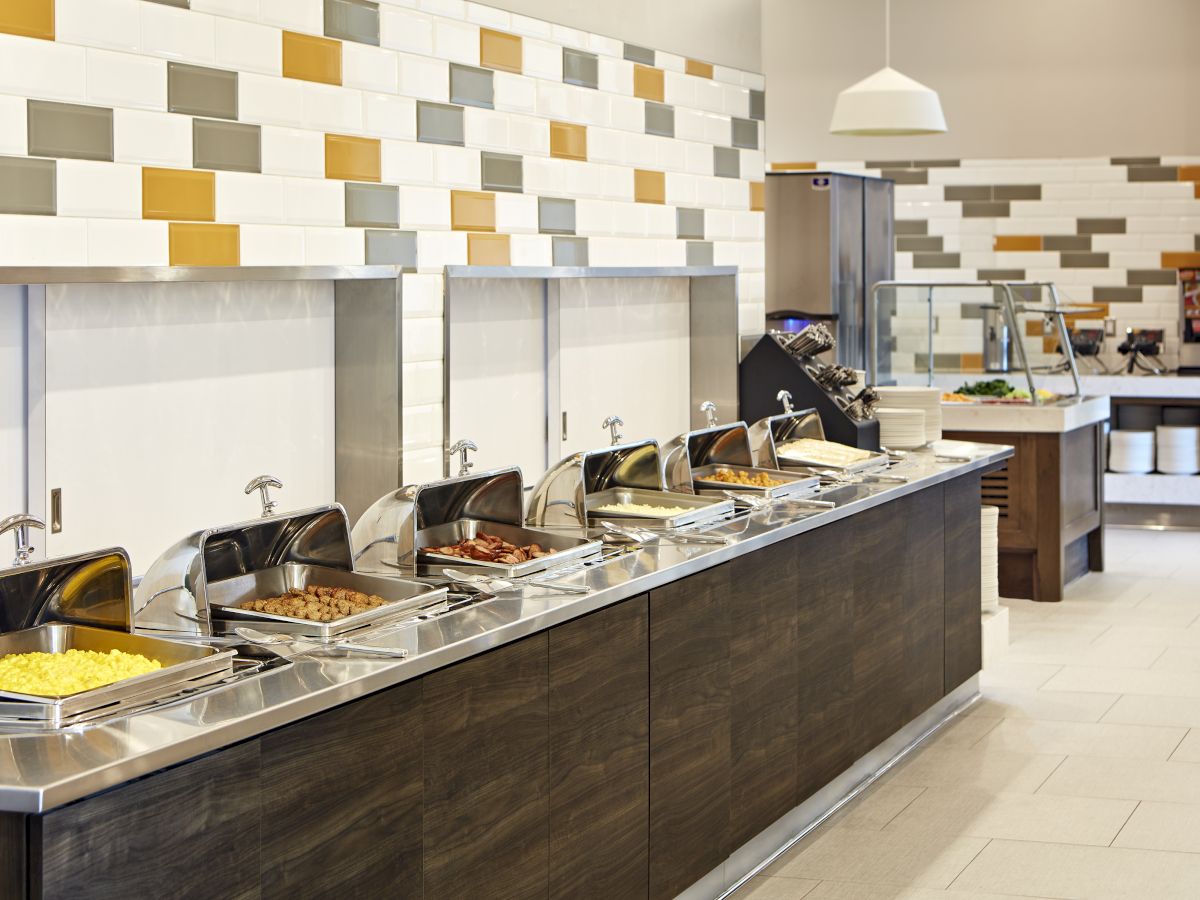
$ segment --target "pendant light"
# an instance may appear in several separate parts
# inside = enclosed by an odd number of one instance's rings
[[[947,127],[937,92],[890,67],[890,0],[885,0],[885,67],[841,92],[838,96],[830,126],[830,133],[863,136],[895,136],[929,134],[947,132]]]

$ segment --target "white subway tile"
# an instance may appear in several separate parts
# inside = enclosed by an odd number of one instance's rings
[[[433,145],[408,141],[383,140],[381,150],[382,181],[389,183],[405,183],[427,185],[434,180]]]
[[[138,3],[134,0],[57,0],[55,7],[54,26],[55,40],[59,42],[137,52],[139,45],[139,26]]]
[[[466,2],[466,19],[470,22],[487,27],[504,31],[512,31],[511,15],[506,11],[474,2]]]
[[[254,20],[258,18],[260,10],[260,0],[191,0],[190,9],[198,11],[212,13],[220,16],[231,17],[246,20]]]
[[[443,401],[443,368],[440,360],[420,362],[407,362],[402,364],[403,407],[439,404]]]
[[[660,238],[675,238],[677,234],[677,218],[675,208],[664,205],[644,204],[633,204],[642,208],[645,216],[644,227],[646,236]]]
[[[440,19],[434,23],[434,52],[438,58],[446,61],[478,66],[480,47],[479,26],[465,22]]]
[[[312,227],[305,227],[305,265],[360,265],[364,264],[365,246],[364,229],[358,228]]]
[[[441,403],[436,405],[405,407],[402,412],[403,450],[410,451],[441,445],[443,438],[443,411]]]
[[[493,74],[494,102],[496,110],[507,110],[533,113],[537,108],[537,82],[532,78],[522,75],[498,71]]]
[[[749,91],[743,87],[737,86],[719,85],[721,90],[722,104],[720,111],[728,115],[742,118],[746,118],[750,115]],[[762,139],[761,134],[761,123],[760,126],[760,144]]]
[[[402,280],[402,298],[403,316],[406,320],[410,318],[441,317],[443,310],[443,287],[441,275],[406,273],[401,276]]]
[[[623,58],[623,44],[621,41],[602,35],[592,33],[588,35],[588,48],[591,52],[610,57],[615,57],[619,59]]]
[[[547,40],[552,37],[552,29],[550,23],[544,20],[513,13],[511,17],[511,26],[512,32],[523,36]]]
[[[545,195],[556,195],[563,194],[567,187],[567,160],[548,158],[526,157],[523,164],[525,191]]]
[[[463,20],[466,18],[466,3],[462,0],[418,0],[418,8],[439,16]]]
[[[685,147],[686,153],[686,172],[695,175],[711,175],[713,171],[714,161],[712,146],[695,142],[687,142]]]
[[[611,108],[609,95],[599,91],[572,85],[564,85],[571,121],[597,126],[606,127],[611,124]]]
[[[1042,186],[1042,198],[1047,201],[1060,200],[1084,200],[1092,198],[1092,186],[1087,184],[1072,182],[1046,184]]]
[[[0,93],[26,97],[81,101],[85,99],[85,53],[84,48],[61,43],[0,34]]]
[[[114,159],[118,162],[130,162],[161,166],[190,168],[192,164],[192,120],[189,116],[149,111],[115,108],[113,116]]]
[[[165,110],[167,105],[167,60],[97,49],[87,49],[86,54],[86,94],[88,102],[92,104]]]
[[[447,61],[436,59],[429,59],[409,54],[400,54],[400,93],[414,98],[445,102],[449,99],[449,70]]]
[[[668,171],[665,176],[666,196],[666,202],[673,206],[681,206],[692,207],[696,206],[697,200],[695,181],[695,176]]]
[[[480,167],[480,150],[450,146],[434,146],[434,184],[456,188],[479,189],[481,176]]]
[[[217,65],[242,72],[257,72],[272,75],[280,75],[282,70],[282,46],[281,31],[276,28],[232,18],[216,17],[214,24],[214,60]]]
[[[762,150],[741,149],[740,154],[740,173],[743,180],[751,179],[760,180],[763,176],[766,168],[765,155]]]
[[[0,94],[0,154],[25,155],[27,151],[27,103],[26,98]]]
[[[765,86],[765,78],[761,73],[743,72],[742,82],[746,88],[756,90],[764,90]]]
[[[395,94],[398,89],[398,54],[394,51],[350,41],[342,41],[342,84],[347,87]]]
[[[139,218],[142,214],[141,191],[141,167],[134,165],[71,159],[58,159],[56,168],[57,206],[59,216],[70,216],[106,218]]]
[[[302,82],[304,127],[345,134],[357,134],[362,131],[363,115],[363,102],[361,91],[330,85],[307,82]]]
[[[633,95],[633,63],[622,58],[611,58],[605,56],[598,59],[598,86],[600,90],[621,95]],[[618,50],[616,56],[620,57],[622,50]]]
[[[426,361],[437,361],[443,359],[443,322],[440,318],[425,318],[406,321],[402,338],[402,359],[405,364]]]
[[[509,131],[509,117],[508,113],[473,107],[466,107],[463,112],[464,116],[464,131],[465,141],[468,146],[491,150],[508,151],[511,147]]]
[[[86,220],[79,218],[27,215],[0,215],[0,266],[27,266],[48,265],[79,266],[87,264]]]
[[[217,171],[215,175],[216,187],[216,220],[220,222],[241,223],[278,223],[284,220],[285,214],[284,193],[285,177],[230,171]]]
[[[588,158],[593,161],[604,162],[624,163],[628,157],[626,133],[603,128],[590,128],[588,134]]]
[[[698,96],[698,86],[701,79],[678,72],[668,71],[664,73],[664,102],[670,105],[690,109],[702,109]]]
[[[93,266],[165,266],[169,264],[169,222],[135,219],[106,219],[94,218],[87,220],[87,264]]]
[[[415,139],[416,129],[416,102],[412,98],[389,94],[368,92],[363,94],[364,116],[364,133],[371,136],[410,140]]]
[[[617,233],[616,229],[614,209],[618,204],[603,200],[581,199],[576,201],[575,207],[576,213],[576,234],[580,236],[610,236]]]
[[[281,225],[253,224],[242,224],[240,228],[241,266],[295,266],[304,265],[306,261],[305,229],[301,227]]]
[[[575,121],[575,111],[571,105],[571,98],[566,85],[559,83],[543,80],[539,80],[537,84],[537,111],[538,115],[551,119]]]
[[[418,271],[432,271],[439,272],[447,265],[467,265],[467,236],[465,232],[438,231],[420,231],[418,235]]]
[[[612,127],[628,131],[643,132],[645,125],[645,101],[635,98],[613,95],[610,99],[610,123]]]
[[[291,30],[319,35],[323,34],[323,0],[260,0],[260,18],[262,22]]]
[[[684,75],[694,83],[694,90],[696,101],[696,105],[700,108],[713,113],[722,113],[725,109],[725,87],[709,79]]]
[[[1161,255],[1153,251],[1118,250],[1110,253],[1109,264],[1112,269],[1149,269],[1158,268],[1161,264]]]
[[[657,67],[675,73],[684,73],[686,66],[686,59],[682,56],[660,50],[656,52],[655,60]]]
[[[301,129],[289,128],[264,124],[261,128],[261,151],[262,171],[267,174],[294,175],[323,178],[325,173],[324,164],[324,133]]]
[[[380,46],[426,55],[432,55],[434,50],[433,37],[434,20],[431,16],[411,10],[385,6],[381,6],[379,11],[380,15]]]
[[[513,234],[510,238],[510,256],[511,264],[515,266],[549,266],[553,264],[552,240],[551,235],[527,234]]]
[[[244,72],[239,74],[238,89],[239,117],[244,121],[275,125],[304,126],[304,81]]]
[[[524,74],[554,82],[562,82],[562,47],[541,40],[526,38],[523,41],[523,63],[522,67]]]
[[[498,192],[495,195],[495,215],[497,231],[512,234],[537,232],[539,223],[538,199],[535,195],[520,193]]]
[[[410,451],[405,449],[402,456],[402,483],[409,484],[424,483],[439,480],[446,476],[445,461],[442,447],[439,443],[437,446]]]
[[[342,226],[345,221],[344,183],[338,180],[293,177],[283,179],[284,203],[284,220],[287,224]]]
[[[1092,236],[1091,242],[1093,251],[1138,251],[1142,249],[1140,235],[1134,234],[1097,234]]]
[[[140,24],[140,49],[142,53],[191,63],[212,64],[215,56],[215,40],[214,17],[156,3],[141,2],[139,6]]]
[[[589,40],[586,32],[570,27],[551,22],[551,39],[555,42],[562,45],[580,49],[587,49]]]
[[[440,188],[418,187],[401,187],[400,220],[401,227],[405,228],[445,230],[451,228],[450,199],[449,191]],[[421,258],[419,245],[418,263],[424,267],[425,261]],[[465,241],[463,247],[463,262],[465,262]]]
[[[548,124],[545,120],[529,116],[514,115],[508,116],[510,148],[513,153],[544,155],[549,154],[549,129]]]

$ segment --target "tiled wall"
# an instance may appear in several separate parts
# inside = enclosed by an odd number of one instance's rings
[[[743,328],[760,327],[763,307],[763,77],[456,0],[0,0],[0,265],[205,265],[396,264],[414,273],[405,277],[406,445],[425,476],[440,445],[441,275],[444,265],[738,265]]]
[[[1055,282],[1065,302],[1095,306],[1086,317],[1113,321],[1118,336],[1106,340],[1104,358],[1115,366],[1120,358],[1116,351],[1126,327],[1162,328],[1166,333],[1165,363],[1177,364],[1178,304],[1176,269],[1200,266],[1200,158],[1141,157],[1060,159],[843,161],[772,164],[780,168],[824,168],[880,175],[896,180],[896,278],[928,280],[1023,279]],[[934,362],[939,368],[979,368],[980,322],[957,320],[954,310],[941,308],[935,350],[946,355]],[[916,319],[898,328],[896,370],[925,366],[925,306],[913,303],[900,306]],[[1028,345],[1039,350],[1039,362],[1052,359],[1055,341],[1041,338],[1041,321],[1027,322]]]

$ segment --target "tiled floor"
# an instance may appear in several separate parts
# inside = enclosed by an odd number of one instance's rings
[[[1200,533],[1109,530],[1107,572],[1076,581],[1061,605],[1010,601],[1011,647],[1004,660],[982,674],[982,699],[734,896],[740,900],[979,900],[1025,897],[1079,900],[1200,898]]]

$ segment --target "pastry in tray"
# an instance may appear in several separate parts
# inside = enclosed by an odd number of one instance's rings
[[[374,609],[389,602],[383,598],[346,588],[339,588],[314,585],[308,585],[303,588],[293,588],[281,596],[244,601],[238,604],[238,609],[321,622],[328,622]]]
[[[479,530],[474,538],[465,538],[454,545],[421,547],[423,553],[455,557],[470,561],[516,565],[534,559],[553,554],[554,550],[544,548],[536,543],[518,546],[499,537]]]
[[[777,450],[777,455],[790,460],[799,460],[820,465],[847,466],[869,459],[873,454],[869,451],[834,442],[810,438],[802,438],[782,444]]]

